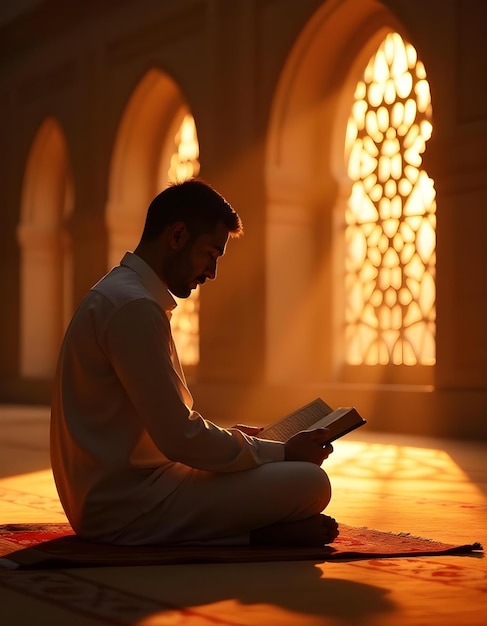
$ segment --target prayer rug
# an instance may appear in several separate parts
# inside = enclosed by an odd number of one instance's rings
[[[317,562],[363,560],[361,559],[469,554],[484,550],[479,543],[464,545],[453,545],[409,535],[405,533],[396,534],[365,528],[356,528],[341,524],[339,537],[331,545],[320,548],[306,547],[222,546],[141,546],[135,547],[117,546],[88,542],[75,536],[69,524],[46,523],[42,524],[11,524],[0,526],[0,566],[10,569],[31,569],[170,564],[199,563],[220,563],[312,560]]]

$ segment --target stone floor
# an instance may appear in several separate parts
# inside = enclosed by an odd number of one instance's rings
[[[30,585],[50,584],[51,596],[41,600],[28,593],[0,588],[0,623],[4,626],[21,626],[34,623],[85,626],[101,624],[131,624],[141,626],[176,624],[203,625],[324,626],[487,626],[487,560],[479,556],[448,557],[444,556],[317,564],[303,562],[159,566],[73,570],[30,579]],[[336,442],[334,454],[325,463],[335,491],[328,512],[343,523],[394,532],[408,532],[414,535],[460,544],[478,542],[487,545],[487,444],[404,437],[362,431]],[[65,521],[49,468],[48,439],[49,409],[45,407],[0,406],[0,523]],[[62,603],[55,597],[62,589]]]

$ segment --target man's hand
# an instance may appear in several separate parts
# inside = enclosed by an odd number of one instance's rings
[[[300,432],[289,439],[285,444],[285,460],[290,461],[305,461],[321,465],[324,460],[333,452],[333,448],[331,444],[327,443],[327,436],[329,436],[329,429],[323,428],[319,428],[313,430]]]
[[[259,427],[246,425],[242,424],[238,424],[234,426],[232,426],[233,429],[237,429],[245,434],[252,436],[258,436],[259,434],[263,429],[263,427]]]

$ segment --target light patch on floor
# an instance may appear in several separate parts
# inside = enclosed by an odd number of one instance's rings
[[[77,626],[109,623],[154,626],[170,625],[280,626],[487,626],[487,560],[478,556],[452,557],[445,556],[318,564],[308,562],[181,565],[142,567],[94,568],[60,571],[50,587],[70,594],[70,608],[55,601],[40,600],[27,592],[16,591],[0,585],[1,626],[26,626],[36,622]],[[333,496],[327,512],[343,523],[420,536],[460,544],[487,541],[487,445],[406,437],[368,432],[352,434],[335,443],[335,453],[323,464],[333,484]],[[66,519],[58,500],[49,463],[48,438],[48,412],[45,407],[25,409],[0,410],[0,523],[41,522],[62,522]]]

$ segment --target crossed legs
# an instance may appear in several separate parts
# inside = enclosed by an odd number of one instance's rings
[[[246,471],[223,474],[217,474],[193,469],[179,487],[154,509],[142,515],[115,537],[114,542],[128,545],[159,544],[208,544],[221,545],[254,544],[322,545],[333,540],[338,535],[336,522],[331,517],[320,515],[331,499],[331,487],[327,474],[320,468],[312,463],[283,461],[265,464]]]

